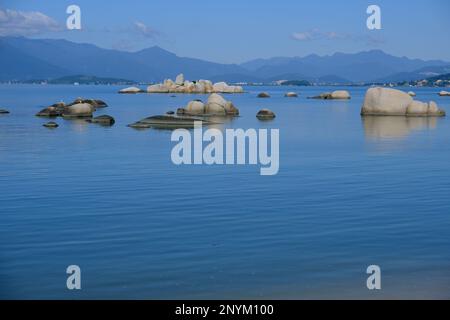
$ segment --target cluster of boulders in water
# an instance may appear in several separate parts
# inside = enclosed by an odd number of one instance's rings
[[[182,115],[191,115],[195,116],[202,115],[236,116],[239,115],[239,109],[237,109],[231,101],[227,101],[220,95],[216,93],[212,93],[208,98],[206,103],[204,103],[200,100],[194,100],[189,102],[185,108],[180,108],[177,110],[177,114]]]
[[[234,117],[239,115],[239,109],[237,109],[231,101],[227,101],[220,95],[216,93],[212,93],[207,99],[206,103],[200,100],[196,100],[190,101],[184,108],[178,108],[174,116],[175,112],[169,112],[165,115],[154,116],[143,119],[129,125],[130,127],[137,128],[162,127],[169,127],[173,126],[180,127],[192,127],[195,121],[202,121],[202,124],[209,124],[214,123],[209,119],[212,117]]]
[[[184,107],[168,112],[164,115],[160,115],[144,118],[128,126],[135,128],[148,128],[152,127],[171,128],[191,128],[197,120],[206,125],[215,123],[217,117],[235,117],[239,115],[239,110],[231,101],[227,101],[224,97],[216,93],[211,93],[206,101],[198,100],[192,100]],[[445,111],[439,108],[435,102],[423,102],[412,99],[417,95],[413,92],[405,92],[390,88],[374,87],[367,90],[361,112],[361,116],[409,116],[436,117],[445,116]],[[107,107],[106,103],[101,100],[77,98],[74,102],[67,104],[60,102],[47,107],[38,112],[35,116],[51,118],[62,117],[68,119],[84,119],[88,122],[104,125],[112,125],[116,122],[113,117],[106,115],[93,117],[95,110]],[[327,93],[311,98],[328,100],[333,99],[350,99],[351,97],[348,91],[341,90]],[[273,120],[276,116],[274,112],[268,109],[261,109],[256,116],[260,121]],[[57,128],[58,124],[52,121],[43,125],[49,128]],[[284,97],[299,97],[296,92],[287,92]],[[256,96],[260,98],[270,98],[269,93],[263,92]],[[439,96],[450,96],[450,92],[442,91]],[[10,112],[0,108],[0,114],[6,114]]]
[[[93,117],[95,110],[107,107],[107,105],[103,100],[88,99],[78,98],[73,102],[69,104],[65,104],[64,102],[60,102],[47,107],[38,112],[35,116],[41,117],[54,118],[58,117],[62,117],[66,119],[85,119],[89,122],[94,123],[105,125],[112,125],[116,122],[113,117],[106,115],[99,116],[97,117]],[[58,127],[58,124],[52,121],[43,125],[49,128],[54,128]]]
[[[309,99],[314,99],[333,100],[344,100],[351,99],[351,96],[349,92],[344,90],[338,90],[336,91],[323,93],[317,96],[309,97]]]
[[[176,76],[176,80],[166,79],[163,83],[151,85],[147,87],[146,91],[143,90],[137,87],[131,87],[120,90],[119,93],[128,94],[141,93],[145,92],[150,93],[175,93],[198,94],[221,93],[227,93],[231,94],[236,93],[243,93],[244,91],[241,86],[229,85],[225,82],[212,83],[211,81],[207,80],[189,81],[185,79],[183,74]]]
[[[427,102],[429,103],[414,100],[409,94],[399,90],[388,88],[375,87],[367,90],[363,105],[361,111],[361,115],[396,116],[445,116],[445,111],[438,108],[437,104],[433,101]]]

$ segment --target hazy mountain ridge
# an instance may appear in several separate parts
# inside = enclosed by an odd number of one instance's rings
[[[401,80],[414,80],[423,78],[427,72],[431,76],[439,72],[449,73],[450,63],[438,60],[427,61],[393,56],[378,50],[366,51],[354,54],[338,53],[326,56],[320,56],[313,54],[303,57],[278,57],[267,59],[257,59],[240,64],[223,64],[192,58],[181,57],[159,47],[153,47],[136,52],[126,52],[100,48],[94,45],[74,43],[66,40],[32,39],[20,37],[2,37],[0,41],[0,80],[5,81],[13,80],[52,79],[79,74],[110,78],[128,79],[141,82],[159,82],[166,78],[173,78],[179,73],[184,73],[187,79],[210,79],[214,81],[241,82],[269,82],[279,80],[305,80],[313,82],[347,83],[352,82],[381,82],[398,81],[402,77],[407,78]]]

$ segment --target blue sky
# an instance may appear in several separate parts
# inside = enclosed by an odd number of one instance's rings
[[[105,48],[133,51],[156,45],[180,55],[227,63],[240,63],[251,59],[279,56],[304,56],[313,53],[323,55],[339,52],[356,52],[373,49],[381,49],[394,55],[414,58],[450,60],[450,0],[411,1],[401,0],[379,1],[352,0],[340,1],[323,0],[305,1],[296,0],[258,1],[231,0],[223,1],[200,0],[190,1],[131,0],[123,1],[85,0],[1,0],[0,5],[0,35],[21,35],[37,38],[62,38],[77,42],[89,42]],[[66,8],[72,4],[80,6],[82,14],[82,30],[65,30]],[[382,15],[382,30],[368,30],[366,26],[366,10],[369,4],[380,5]]]

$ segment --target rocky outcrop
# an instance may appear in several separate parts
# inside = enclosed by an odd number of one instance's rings
[[[450,92],[446,91],[441,91],[439,94],[439,96],[450,96]]]
[[[147,91],[149,93],[186,93],[190,94],[195,93],[201,94],[214,93],[244,93],[242,86],[235,86],[229,85],[224,82],[220,82],[213,84],[211,81],[207,80],[189,81],[185,79],[183,73],[177,76],[175,81],[168,79],[161,83],[148,86]]]
[[[103,126],[111,126],[115,123],[115,119],[112,117],[108,115],[103,115],[90,119],[87,120],[88,122],[102,125]]]
[[[309,97],[310,99],[314,99],[333,100],[344,100],[351,99],[351,96],[349,92],[344,90],[339,90],[331,92],[326,92],[321,94],[317,96]]]
[[[377,87],[368,89],[365,98],[361,113],[363,115],[381,115],[385,116],[389,115],[396,116],[445,116],[445,112],[437,107],[436,103],[432,102],[427,103],[416,101],[408,94],[402,91],[394,89]]]
[[[289,92],[285,94],[285,97],[291,97],[289,98],[298,97],[298,94],[294,92]]]
[[[268,109],[263,109],[259,111],[256,116],[259,120],[271,120],[275,118],[275,113]]]
[[[143,92],[144,91],[137,87],[130,87],[122,89],[118,92],[121,94],[135,94]]]
[[[92,112],[99,108],[104,108],[108,106],[104,101],[95,99],[89,99],[77,98],[75,101],[68,105],[63,102],[59,102],[43,109],[36,114],[36,116],[43,117],[50,117],[50,118],[54,117],[63,116],[63,113],[67,115],[71,113],[70,106],[78,105],[82,104],[91,106]]]
[[[210,116],[214,115],[219,116],[236,116],[239,114],[239,110],[235,107],[233,103],[230,101],[225,100],[222,96],[216,93],[212,93],[209,97],[206,103],[204,103],[200,100],[194,100],[188,103],[188,105],[184,108],[180,108],[177,110],[177,114],[181,115],[206,116]]]

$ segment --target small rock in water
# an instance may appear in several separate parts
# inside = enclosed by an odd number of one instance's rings
[[[261,92],[263,93],[259,93],[257,97],[260,98],[270,98],[270,95],[266,92]]]
[[[441,91],[439,94],[439,96],[450,96],[450,92],[446,91]]]
[[[102,115],[91,119],[85,120],[91,123],[94,123],[102,125],[109,126],[113,125],[115,123],[115,119],[112,117],[108,115]]]
[[[173,111],[169,111],[165,113],[168,115],[173,115],[176,113]]]
[[[4,109],[0,109],[0,114],[9,114],[10,112],[9,111]]]
[[[185,112],[187,112],[185,108],[178,108],[176,112],[177,115],[183,115],[187,113]]]
[[[50,122],[46,123],[42,126],[49,128],[57,128],[59,125],[57,123],[53,122]]]
[[[298,94],[294,92],[289,92],[285,94],[285,97],[298,97]]]
[[[259,111],[256,116],[259,120],[270,120],[276,118],[275,113],[268,109],[263,109]]]

